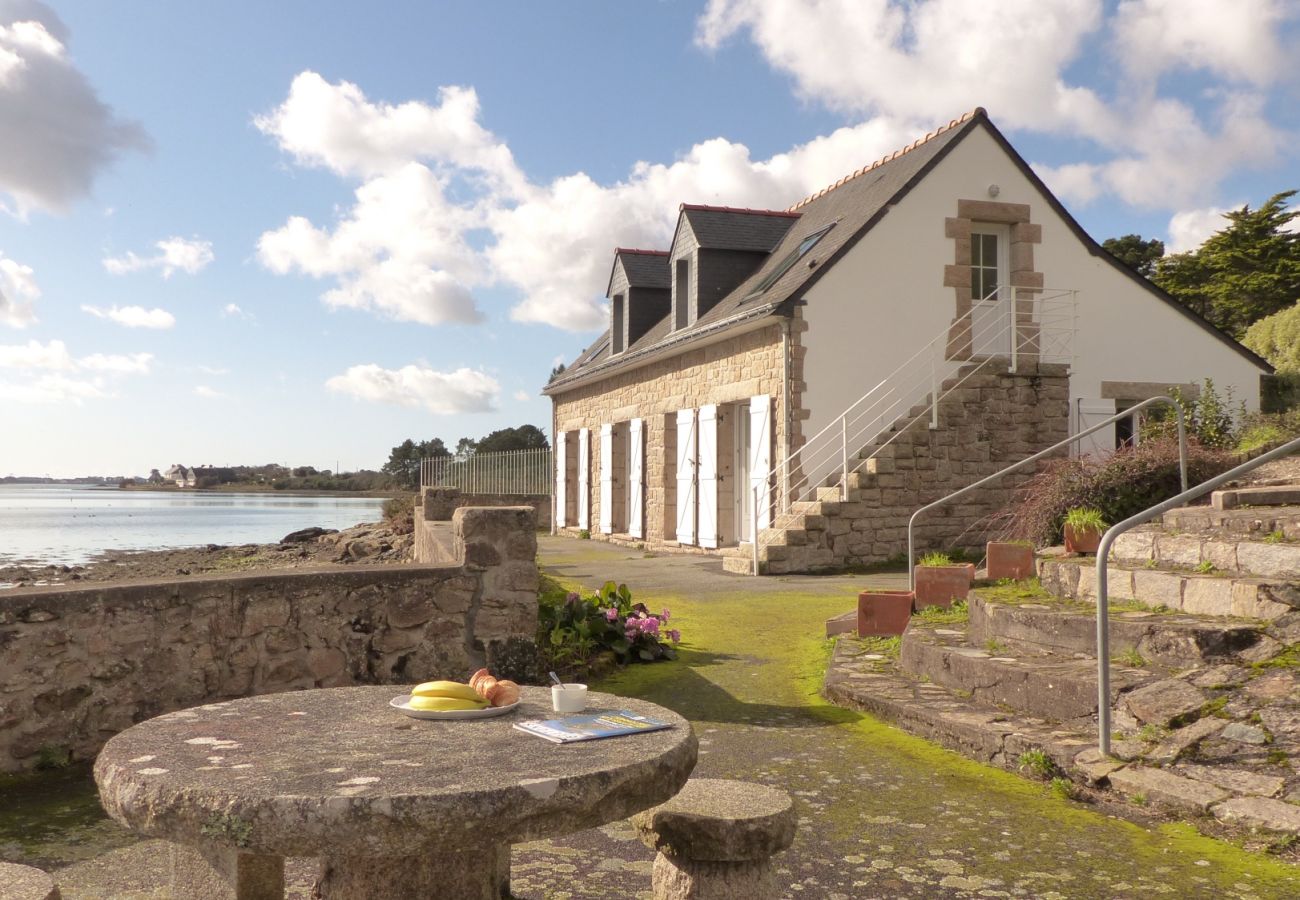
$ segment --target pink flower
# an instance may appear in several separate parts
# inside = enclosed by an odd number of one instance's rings
[[[669,637],[674,644],[680,642],[681,634],[680,636],[680,631],[676,629],[673,629],[668,632]]]
[[[658,636],[660,624],[658,620],[652,616],[641,620],[639,626],[642,633]]]
[[[670,617],[670,611],[666,608],[664,608],[661,613],[660,617],[659,617],[661,621],[666,623]]]
[[[625,632],[625,639],[630,643],[635,642],[640,633],[634,626]]]
[[[615,622],[618,618],[618,610],[615,608],[610,608],[605,611],[606,620],[610,622]]]

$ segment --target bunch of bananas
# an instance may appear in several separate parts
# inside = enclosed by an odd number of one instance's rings
[[[467,684],[451,681],[442,680],[423,683],[412,689],[407,705],[412,709],[440,711],[481,709],[488,707],[488,701]]]

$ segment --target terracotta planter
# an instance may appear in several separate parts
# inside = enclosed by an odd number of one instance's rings
[[[1101,536],[1100,531],[1090,529],[1077,531],[1067,523],[1064,527],[1064,535],[1065,545],[1068,552],[1088,554],[1095,554],[1099,547]]]
[[[943,566],[916,566],[915,571],[915,604],[918,609],[929,606],[950,607],[953,601],[966,599],[975,570],[973,563]]]
[[[986,552],[987,564],[987,578],[994,581],[1003,579],[1024,580],[1035,576],[1034,555],[1032,546],[1026,544],[999,542],[987,542]]]
[[[859,637],[876,636],[899,636],[906,630],[913,608],[914,596],[912,591],[884,590],[869,590],[860,593],[858,600],[857,619],[857,628]]]

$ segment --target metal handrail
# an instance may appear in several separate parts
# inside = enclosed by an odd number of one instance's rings
[[[1110,753],[1110,680],[1107,558],[1111,547],[1116,538],[1137,525],[1197,498],[1272,460],[1300,452],[1300,438],[1296,438],[1266,453],[1143,511],[1109,528],[1099,542],[1096,560],[1097,608],[1098,706],[1098,747],[1103,756]]]
[[[1155,403],[1168,403],[1177,413],[1179,448],[1180,484],[1184,492],[1188,488],[1186,434],[1183,408],[1172,398],[1160,395],[1141,402],[1035,454],[920,508],[913,513],[908,522],[908,559],[909,589],[915,590],[914,547],[914,526],[917,518],[923,513],[929,511],[1032,463],[1121,419],[1126,418]]]

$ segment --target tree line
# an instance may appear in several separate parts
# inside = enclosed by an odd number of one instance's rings
[[[476,440],[464,436],[458,441],[454,450],[449,449],[440,437],[418,442],[408,438],[391,450],[389,458],[382,468],[383,472],[393,478],[400,486],[414,488],[418,486],[421,460],[425,458],[440,458],[455,457],[464,459],[479,453],[493,453],[529,449],[548,449],[550,445],[544,430],[530,424],[496,430]]]

